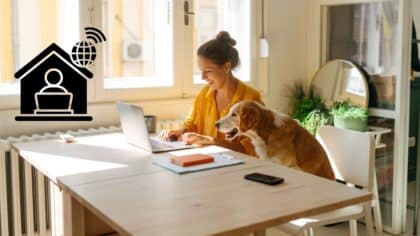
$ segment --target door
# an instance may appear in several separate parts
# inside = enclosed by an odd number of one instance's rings
[[[308,48],[309,52],[308,67],[309,79],[319,67],[330,60],[337,59],[349,60],[358,64],[367,72],[370,87],[369,116],[369,125],[388,129],[392,132],[382,135],[382,145],[376,149],[376,170],[383,226],[385,231],[395,234],[400,234],[406,230],[406,222],[408,146],[409,81],[410,77],[409,65],[411,26],[411,18],[410,1],[398,0],[368,1],[364,0],[319,0],[312,2],[309,26]]]

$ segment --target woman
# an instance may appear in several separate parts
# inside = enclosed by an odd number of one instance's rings
[[[246,100],[251,100],[263,104],[261,97],[258,91],[248,86],[233,76],[232,70],[237,67],[240,62],[238,52],[234,47],[236,41],[230,37],[228,32],[222,31],[213,39],[201,45],[197,52],[198,58],[198,66],[202,73],[202,79],[208,83],[204,86],[194,100],[192,108],[183,125],[183,129],[179,130],[165,130],[161,133],[161,137],[168,140],[178,140],[182,139],[185,143],[196,145],[208,145],[212,144],[222,146],[237,151],[251,155],[255,155],[254,149],[248,138],[244,137],[240,137],[232,141],[225,140],[224,135],[216,130],[215,126],[215,122],[228,113],[232,105],[239,101]]]

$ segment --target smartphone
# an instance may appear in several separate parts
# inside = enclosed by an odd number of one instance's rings
[[[272,176],[264,174],[258,173],[252,173],[244,176],[245,179],[258,182],[269,185],[275,185],[280,184],[284,182],[284,179],[280,177]]]

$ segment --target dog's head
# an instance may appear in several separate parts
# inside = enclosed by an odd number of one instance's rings
[[[258,123],[260,119],[260,115],[262,107],[258,103],[250,101],[241,101],[232,106],[228,114],[216,122],[215,125],[218,130],[226,135],[226,139],[231,140],[242,134],[246,134],[249,130],[255,130]]]

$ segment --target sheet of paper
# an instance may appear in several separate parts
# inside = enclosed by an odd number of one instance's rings
[[[163,157],[157,158],[152,162],[155,164],[159,166],[179,174],[181,174],[200,171],[205,170],[217,168],[244,163],[241,159],[237,159],[231,155],[229,155],[221,153],[215,153],[211,154],[206,154],[214,157],[214,162],[210,163],[195,165],[193,166],[183,167],[172,164],[170,160],[172,158],[170,157]]]

